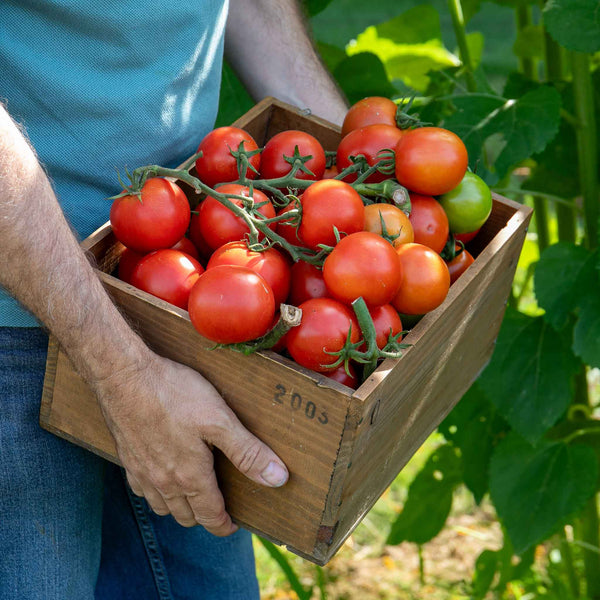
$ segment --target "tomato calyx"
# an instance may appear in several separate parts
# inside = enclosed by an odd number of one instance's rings
[[[399,102],[395,117],[397,127],[402,130],[425,126],[430,124],[421,121],[418,114],[412,114],[408,113],[414,101],[415,97],[414,95],[407,100],[404,99]]]
[[[230,154],[237,160],[237,168],[240,179],[247,179],[248,169],[249,169],[258,176],[259,172],[251,162],[250,159],[261,152],[263,148],[259,148],[255,150],[247,150],[243,147],[245,142],[243,139],[238,146],[237,150],[229,149]]]
[[[376,368],[380,359],[391,358],[401,358],[402,350],[408,348],[411,344],[404,344],[399,341],[407,332],[403,331],[394,335],[390,332],[387,343],[381,350],[377,344],[377,335],[373,321],[363,297],[360,297],[353,301],[351,305],[358,321],[363,337],[356,343],[351,342],[351,331],[349,331],[345,344],[339,351],[326,353],[339,358],[332,364],[328,366],[333,369],[344,363],[347,373],[349,361],[365,364],[363,371],[363,380],[369,377]],[[362,352],[359,348],[367,346]]]
[[[227,348],[245,355],[249,355],[262,350],[273,348],[290,329],[297,326],[301,323],[302,315],[302,311],[300,308],[286,304],[280,304],[280,315],[275,325],[264,335],[248,342],[231,344],[216,344],[212,349]]]
[[[453,233],[450,232],[446,243],[440,255],[447,263],[451,261],[462,253],[465,249],[464,243],[460,240],[456,240]]]

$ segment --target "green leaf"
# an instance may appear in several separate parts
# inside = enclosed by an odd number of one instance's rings
[[[460,65],[459,59],[444,47],[441,38],[441,31],[438,12],[431,5],[419,5],[380,25],[368,27],[345,49],[350,56],[363,52],[372,52],[380,58],[390,80],[400,79],[406,85],[423,92],[427,87],[429,79],[427,74],[432,71]]]
[[[546,248],[541,255],[535,270],[534,279],[535,294],[539,305],[546,311],[544,319],[558,331],[566,325],[569,315],[575,311],[581,304],[582,300],[589,296],[596,297],[600,296],[600,287],[596,267],[596,254],[589,251],[581,246],[565,242],[560,242]]]
[[[471,94],[457,97],[453,100],[458,111],[445,121],[445,126],[459,135],[466,144],[471,168],[477,167],[477,171],[489,184],[493,184],[506,175],[512,167],[535,153],[541,152],[557,133],[559,127],[561,102],[560,94],[553,87],[540,86],[517,98],[508,100],[494,96]],[[481,173],[481,167],[487,170]]]
[[[249,110],[254,105],[254,101],[249,94],[244,86],[235,74],[232,68],[225,62],[223,66],[219,104],[219,108],[217,117],[215,127],[225,126],[229,125]]]
[[[476,502],[480,503],[488,489],[489,463],[497,437],[507,430],[507,426],[503,420],[498,417],[496,409],[489,401],[476,381],[438,428],[439,432],[456,447],[460,449],[463,478],[465,484],[473,494]]]
[[[320,56],[328,69],[333,73],[336,67],[347,58],[346,52],[342,49],[336,46],[327,43],[317,42],[316,46]]]
[[[305,11],[308,16],[313,16],[319,13],[325,9],[330,4],[332,0],[302,0]]]
[[[397,92],[396,88],[391,84],[381,61],[375,54],[364,52],[346,58],[335,67],[333,73],[348,100],[352,104],[365,97],[373,96],[393,97]]]
[[[542,25],[530,25],[520,29],[517,33],[517,37],[513,47],[514,54],[520,58],[544,58],[544,31]]]
[[[582,508],[595,491],[598,465],[593,449],[581,445],[571,446],[558,442],[545,442],[534,448],[516,434],[510,434],[497,448],[492,459],[490,469],[490,493],[499,517],[506,528],[517,554],[542,541],[556,530],[568,517]]]
[[[588,366],[595,368],[600,368],[600,282],[596,288],[595,294],[583,298],[580,304],[580,313],[574,331],[573,350]]]
[[[573,396],[573,377],[579,368],[579,364],[570,347],[570,343],[548,326],[542,317],[530,317],[515,311],[507,309],[492,359],[478,381],[488,398],[493,402],[501,416],[521,435],[532,444],[537,443],[543,435],[565,412]]]
[[[548,0],[543,11],[543,16],[546,29],[552,38],[561,45],[570,50],[581,52],[592,53],[600,50],[600,5],[597,0]]]
[[[483,600],[490,588],[499,565],[498,551],[484,550],[477,558],[471,586],[471,600]]]
[[[451,508],[453,492],[455,488],[461,481],[460,472],[460,460],[451,444],[445,444],[436,449],[431,455],[422,469],[416,476],[409,487],[407,499],[402,511],[392,526],[387,540],[388,544],[394,545],[406,541],[423,544],[435,537],[443,528]]]

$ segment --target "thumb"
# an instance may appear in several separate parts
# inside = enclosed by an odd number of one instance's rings
[[[246,429],[236,417],[232,415],[232,421],[219,440],[214,442],[240,472],[259,484],[271,487],[281,487],[286,483],[289,477],[288,471],[282,460],[265,444]]]

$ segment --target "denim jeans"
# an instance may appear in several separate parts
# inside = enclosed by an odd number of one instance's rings
[[[121,469],[88,452],[41,429],[38,422],[48,336],[39,328],[0,328],[0,600],[173,600],[177,599],[256,600],[259,596],[250,534],[242,529],[226,539],[215,537],[201,527],[188,528],[180,527],[171,516],[159,517],[152,512],[144,499],[135,496],[128,487]]]

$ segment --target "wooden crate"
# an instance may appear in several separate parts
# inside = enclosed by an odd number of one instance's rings
[[[82,243],[95,256],[106,289],[154,351],[196,369],[215,385],[246,427],[274,449],[290,469],[290,481],[280,489],[263,488],[244,477],[217,451],[216,469],[228,511],[239,524],[322,566],[330,559],[423,442],[465,392],[490,359],[532,210],[495,195],[492,215],[471,245],[477,260],[451,288],[445,303],[422,319],[404,340],[411,345],[399,360],[386,360],[356,392],[270,351],[246,357],[228,350],[208,350],[213,345],[196,333],[186,312],[136,289],[110,275],[123,249],[107,224]],[[93,394],[75,372],[55,341],[51,339],[40,417],[41,426],[114,462],[118,462],[114,444]],[[327,150],[335,150],[340,138],[339,130],[322,120],[304,115],[292,107],[268,98],[235,123],[250,132],[260,145],[281,130],[295,128],[315,134]]]

